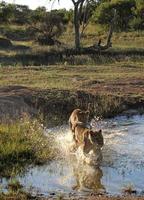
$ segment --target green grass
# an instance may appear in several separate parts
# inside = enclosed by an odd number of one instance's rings
[[[2,192],[1,190],[0,195],[0,200],[30,200],[34,199],[38,200],[40,198],[36,198],[36,196],[33,196],[29,193],[31,192],[26,192],[23,187],[18,180],[14,179],[13,179],[9,181],[7,188],[7,192]]]
[[[93,84],[93,81],[98,81],[104,84],[112,83],[121,82],[136,80],[144,80],[144,63],[141,61],[137,62],[133,62],[129,60],[128,61],[118,62],[114,64],[96,65],[80,65],[76,66],[68,65],[60,65],[36,67],[24,67],[26,68],[20,67],[0,67],[0,86],[15,85],[20,85],[27,86],[35,88],[48,89],[68,89],[72,90],[83,89],[90,89]]]
[[[0,139],[1,137],[0,144],[0,176],[10,177],[13,176],[22,170],[23,170],[26,165],[34,163],[39,164],[43,163],[52,158],[52,152],[50,149],[49,142],[50,142],[43,133],[43,129],[42,125],[37,121],[39,120],[30,119],[27,115],[26,117],[25,113],[23,118],[14,122],[4,123],[1,122],[0,127]]]
[[[66,32],[62,34],[59,40],[64,44],[60,47],[56,46],[40,46],[30,37],[27,38],[28,34],[25,26],[20,26],[12,25],[8,26],[0,25],[1,29],[0,34],[2,35],[3,32],[7,32],[12,38],[12,42],[14,46],[10,48],[0,48],[0,63],[5,66],[10,65],[16,66],[19,65],[27,66],[31,65],[35,65],[40,66],[38,65],[59,64],[63,64],[64,62],[68,62],[68,64],[77,65],[92,64],[96,64],[113,63],[117,60],[121,61],[127,57],[127,52],[131,50],[138,52],[144,48],[144,31],[138,31],[124,32],[118,33],[114,32],[112,40],[112,48],[109,48],[112,52],[116,50],[120,53],[124,51],[124,56],[120,58],[119,56],[115,57],[116,56],[99,56],[95,55],[91,56],[90,55],[70,56],[65,56],[62,58],[58,57],[59,52],[65,50],[65,48],[70,48],[74,47],[74,33],[72,25],[68,25]],[[81,41],[82,47],[90,46],[97,43],[101,37],[102,40],[102,44],[105,44],[107,39],[108,30],[98,25],[93,24],[89,24]],[[57,53],[53,56],[48,56],[47,53]],[[133,59],[133,56],[130,57]],[[136,58],[139,59],[141,58]]]
[[[112,39],[112,45],[114,49],[130,49],[128,48],[140,49],[144,48],[144,31],[138,31],[120,32],[116,32],[114,31]],[[86,29],[82,38],[81,43],[82,41],[82,46],[90,46],[98,42],[101,37],[103,43],[105,43],[107,39],[108,32],[109,30],[97,24],[89,24]],[[74,32],[72,28],[73,27],[68,27],[66,32],[60,37],[61,41],[72,46],[74,45],[73,40],[74,42]]]

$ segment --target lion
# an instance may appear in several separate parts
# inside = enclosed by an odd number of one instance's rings
[[[76,157],[77,155],[78,160],[83,160],[85,163],[99,166],[101,164],[102,160],[102,154],[101,150],[104,144],[104,138],[103,140],[102,130],[95,131],[91,130],[93,129],[87,128],[82,124],[78,124],[78,122],[75,126],[74,131],[74,141],[75,141],[72,148],[72,151],[76,152]]]
[[[85,163],[92,165],[98,166],[101,164],[102,160],[102,153],[101,148],[103,147],[104,143],[103,135],[102,134],[102,130],[94,131],[91,129],[85,127],[81,124],[77,124],[75,125],[74,134],[74,141],[75,141],[72,148],[72,151],[76,153],[76,156],[78,160],[82,160]]]
[[[94,148],[99,148],[101,149],[103,147],[104,143],[103,135],[102,134],[102,130],[96,131],[90,130],[92,129],[87,128],[81,124],[76,124],[74,130],[74,138],[77,149],[80,146],[82,146],[84,154],[85,153],[89,153],[90,151],[96,149]]]
[[[71,114],[69,119],[69,123],[71,131],[74,133],[74,131],[76,124],[81,124],[86,127],[87,127],[89,116],[89,110],[84,111],[80,109],[75,109]]]

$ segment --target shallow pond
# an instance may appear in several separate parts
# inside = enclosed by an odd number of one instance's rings
[[[25,187],[27,190],[31,190],[33,193],[37,193],[45,195],[64,194],[81,195],[85,195],[91,192],[106,192],[113,195],[121,194],[123,189],[123,188],[130,187],[134,188],[139,194],[144,194],[144,115],[140,116],[136,115],[137,116],[130,117],[122,116],[107,120],[95,121],[97,120],[92,120],[91,124],[93,129],[97,129],[101,128],[103,132],[105,144],[102,151],[103,155],[103,162],[101,167],[99,168],[78,163],[74,155],[70,155],[67,150],[70,140],[69,136],[70,132],[68,126],[64,126],[58,127],[51,129],[46,130],[45,135],[46,133],[49,139],[50,134],[55,138],[55,144],[59,150],[60,157],[44,166],[35,167],[31,168],[22,176],[17,178]],[[7,181],[4,179],[2,179],[2,184],[6,185]]]

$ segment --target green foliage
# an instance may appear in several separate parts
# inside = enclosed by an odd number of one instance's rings
[[[135,30],[144,30],[144,20],[142,18],[138,17],[134,17],[134,19],[130,22],[130,26]]]
[[[0,22],[3,23],[7,23],[11,22],[14,17],[14,6],[11,4],[6,4],[3,0],[0,4]]]
[[[144,18],[144,1],[142,0],[136,0],[136,11],[135,11],[138,16],[142,18],[143,16]]]
[[[31,14],[31,22],[35,23],[43,21],[46,15],[46,8],[44,7],[39,7],[35,9]]]
[[[9,123],[9,124],[5,123],[1,123],[0,126],[0,139],[1,137],[0,144],[0,176],[8,176],[13,174],[11,174],[15,166],[21,165],[25,165],[29,163],[42,163],[44,162],[52,156],[49,146],[49,142],[46,138],[43,133],[43,126],[38,122],[40,121],[31,119],[26,115],[24,113],[24,117],[18,121]]]
[[[73,16],[73,10],[68,11],[65,9],[61,9],[57,10],[53,10],[52,9],[51,14],[56,15],[60,17],[63,24],[68,24],[68,22],[72,20]]]
[[[37,23],[36,23],[34,27],[32,27],[33,30],[36,35],[36,40],[41,44],[50,45],[54,45],[54,40],[62,34],[65,29],[64,21],[62,16],[59,14],[54,13],[56,12],[49,12],[51,13],[46,13],[42,20]],[[31,25],[30,26],[31,28]]]
[[[13,23],[15,23],[21,25],[28,24],[30,21],[32,10],[30,10],[28,6],[22,5],[12,5],[14,6],[14,10],[13,13],[14,11],[14,16]]]
[[[135,14],[134,18],[131,22],[131,27],[135,30],[144,30],[144,1],[142,0],[137,0],[136,3],[136,9],[134,11]]]
[[[29,6],[18,5],[12,4],[8,4],[4,2],[1,2],[0,5],[0,19],[1,23],[9,23],[11,22],[16,23],[22,25],[28,23],[30,19],[30,15],[31,11],[28,7]]]
[[[96,9],[93,15],[93,21],[94,21],[101,24],[107,24],[111,21],[112,17],[112,8],[113,8],[111,4],[108,2],[103,3],[99,4],[99,5]]]
[[[102,3],[100,3],[98,7],[97,7],[93,17],[96,22],[103,24],[109,24],[111,22],[113,15],[112,9],[116,9],[117,12],[116,27],[117,30],[122,30],[126,31],[129,27],[129,23],[132,18],[133,20],[134,14],[133,10],[135,7],[135,0],[112,0],[110,1],[106,1]]]
[[[143,0],[97,0],[99,1],[92,0],[88,6],[85,4],[83,5],[82,12],[80,18],[80,24],[87,23],[87,20],[91,22],[91,15],[92,17],[92,22],[94,22],[98,23],[102,25],[109,25],[110,22],[113,17],[113,9],[117,9],[117,20],[116,29],[119,31],[125,31],[129,29],[139,30],[143,30],[144,28],[144,5]],[[27,6],[23,5],[11,4],[5,3],[3,0],[0,4],[0,20],[1,24],[7,24],[11,23],[21,25],[25,25],[29,24],[31,26],[39,23],[43,23],[49,14],[54,15],[61,19],[62,24],[67,25],[69,24],[69,22],[73,23],[73,11],[71,8],[68,12],[66,9],[54,10],[47,12],[46,8],[44,7],[39,7],[34,10],[32,10]]]

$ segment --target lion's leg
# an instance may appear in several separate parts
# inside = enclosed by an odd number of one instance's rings
[[[77,142],[76,137],[74,133],[73,134],[73,139],[75,142],[76,144]]]

